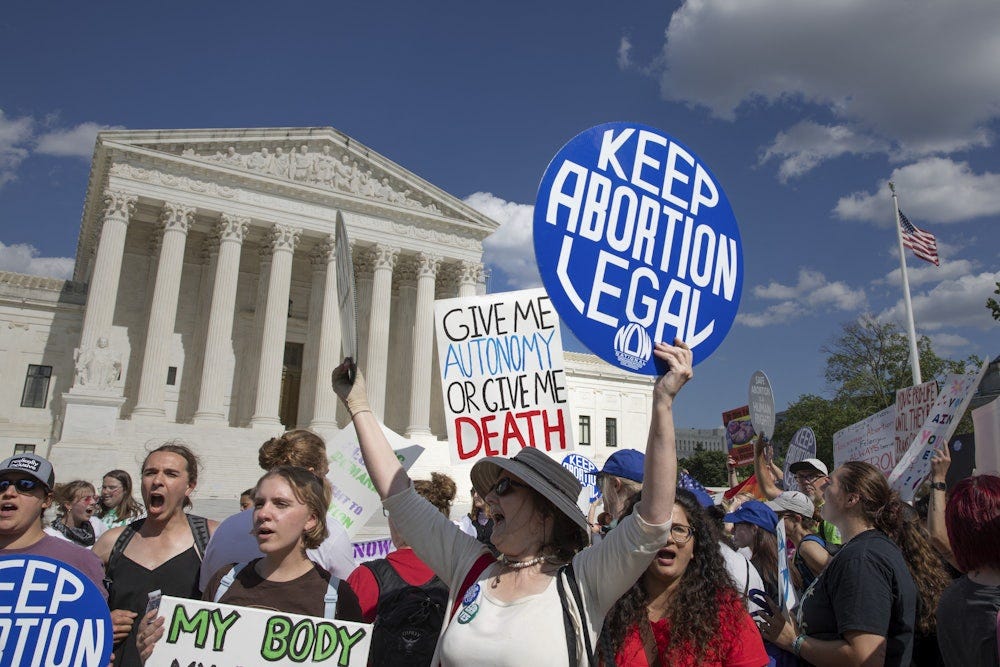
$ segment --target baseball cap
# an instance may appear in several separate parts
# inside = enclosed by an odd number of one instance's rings
[[[815,458],[810,458],[799,462],[794,463],[789,466],[789,470],[792,474],[796,474],[800,472],[810,472],[815,471],[820,473],[823,475],[829,475],[827,466],[821,461]]]
[[[54,486],[55,477],[53,468],[50,462],[43,458],[31,453],[23,453],[5,459],[0,465],[0,473],[11,471],[15,471],[28,474],[47,486],[51,490]]]
[[[776,512],[792,512],[802,516],[811,518],[814,514],[815,510],[815,506],[813,502],[809,497],[802,493],[797,491],[783,492],[776,498],[764,504]]]
[[[644,475],[644,453],[633,449],[623,449],[615,452],[608,458],[599,474],[611,475],[637,482],[642,484]]]
[[[725,515],[724,522],[736,524],[739,523],[749,523],[760,527],[772,533],[775,533],[778,520],[776,513],[769,507],[760,501],[754,500],[750,500],[741,504],[736,511]]]

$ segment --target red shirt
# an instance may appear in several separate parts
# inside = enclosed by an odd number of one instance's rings
[[[352,572],[347,581],[357,596],[361,606],[363,622],[368,623],[373,623],[376,616],[378,600],[380,592],[378,584],[373,572],[362,563]],[[416,586],[424,585],[434,576],[434,572],[418,558],[411,548],[402,548],[388,554],[386,559],[400,577],[409,584]]]
[[[702,664],[707,667],[761,667],[769,663],[759,631],[740,599],[736,596],[723,593],[719,597],[719,631],[707,646]],[[695,666],[695,658],[690,643],[678,646],[670,646],[670,624],[668,619],[663,619],[651,624],[659,655],[659,664],[680,667]],[[618,667],[646,667],[648,663],[637,627],[633,626],[629,630],[623,643],[615,658]]]

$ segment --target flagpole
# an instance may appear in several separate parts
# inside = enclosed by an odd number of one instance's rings
[[[914,322],[908,279],[905,254],[902,239],[898,202],[894,184],[889,181],[889,187],[892,193],[895,224],[896,228],[905,305],[909,340],[912,374],[914,386],[922,383],[920,366]]]

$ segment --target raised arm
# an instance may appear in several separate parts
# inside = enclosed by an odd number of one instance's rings
[[[953,566],[958,568],[950,544],[945,522],[945,513],[947,498],[945,485],[947,473],[951,463],[950,451],[946,443],[942,448],[936,450],[931,459],[931,473],[929,479],[933,486],[930,490],[927,526],[930,541],[935,550]]]
[[[334,390],[342,401],[350,414],[358,436],[361,452],[372,483],[382,499],[389,497],[406,489],[410,484],[410,480],[385,436],[369,404],[365,382],[360,370],[356,370],[356,377],[353,385],[349,379],[349,369],[348,362],[344,362],[333,371],[332,380]]]
[[[760,436],[755,436],[754,449],[754,471],[759,488],[768,500],[772,500],[776,498],[780,495],[781,491],[774,482],[774,478],[769,468],[766,456],[766,448],[768,443]]]
[[[658,378],[653,390],[652,414],[645,456],[643,499],[639,506],[639,513],[645,521],[654,524],[665,524],[670,518],[674,502],[677,479],[677,466],[675,432],[673,416],[673,402],[681,387],[693,376],[692,363],[692,354],[689,347],[679,339],[675,339],[674,344],[658,343],[654,349],[654,355],[668,364],[668,371]]]

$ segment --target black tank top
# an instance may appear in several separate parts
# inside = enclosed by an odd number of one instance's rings
[[[108,601],[110,609],[124,609],[136,612],[138,616],[128,637],[114,648],[116,667],[141,667],[135,642],[140,620],[146,606],[149,592],[159,589],[163,595],[194,599],[202,599],[198,588],[200,561],[196,550],[193,546],[152,570],[139,565],[122,553],[107,574],[112,583]]]

